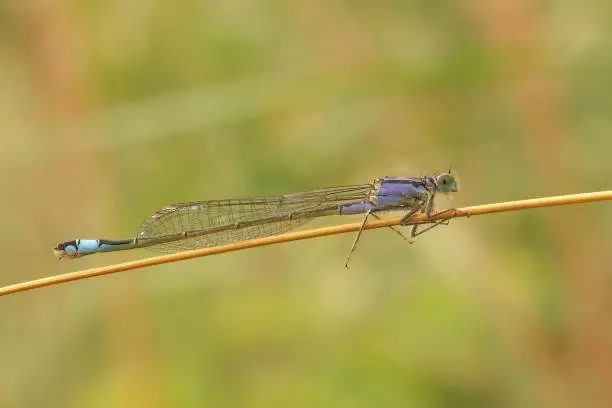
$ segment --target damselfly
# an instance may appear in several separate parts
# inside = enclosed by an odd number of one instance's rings
[[[346,266],[359,240],[369,216],[379,218],[376,213],[388,211],[406,211],[399,225],[412,225],[410,236],[414,237],[444,222],[440,221],[413,222],[409,218],[415,214],[424,213],[429,217],[433,216],[434,198],[437,193],[451,193],[459,190],[458,179],[450,171],[429,177],[384,177],[367,184],[332,187],[304,192],[284,195],[180,203],[167,206],[157,211],[144,221],[135,238],[118,240],[98,239],[80,239],[59,243],[53,251],[60,258],[75,258],[96,253],[107,252],[146,247],[157,252],[171,252],[215,246],[287,232],[315,218],[324,216],[365,214],[361,227],[348,254]],[[430,224],[424,229],[418,229],[421,224]],[[391,227],[394,231],[403,236],[399,230]]]

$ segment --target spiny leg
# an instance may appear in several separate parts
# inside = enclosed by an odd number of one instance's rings
[[[405,240],[409,241],[409,243],[412,243],[404,234],[393,226],[389,226],[390,229],[395,232]],[[381,218],[374,213],[372,213],[370,214],[378,220],[381,220]]]
[[[411,237],[415,237],[424,233],[440,225],[448,225],[451,219],[445,219],[441,220],[428,222],[423,223],[432,223],[428,227],[418,232],[418,228],[421,223],[414,224],[411,230]],[[456,209],[449,209],[434,215],[438,216],[443,215],[452,212],[456,212]]]
[[[367,211],[363,221],[356,237],[350,249],[346,260],[345,267],[345,268],[349,269],[349,264],[350,258],[355,249],[358,242],[360,238],[364,228],[367,222],[368,217],[372,214],[373,214],[374,209],[371,209]]]
[[[433,211],[435,192],[431,194],[426,194],[422,201],[420,205],[416,207],[410,212],[404,216],[400,222],[400,224],[405,225],[413,225],[411,232],[411,237],[414,237],[420,233],[417,233],[418,225],[431,223],[431,221],[427,221],[411,222],[409,220],[410,217],[418,212],[423,213],[429,218]],[[430,227],[423,231],[424,232],[432,228]]]
[[[374,210],[370,209],[366,214],[363,221],[359,231],[353,243],[346,260],[345,266],[348,270],[350,258],[355,249],[363,231],[367,221],[367,219],[370,215],[374,217],[379,220],[381,220],[381,218],[375,214]],[[409,239],[397,229],[392,226],[389,226],[390,229],[395,232],[405,240],[406,240],[411,244],[414,242]]]
[[[407,213],[402,217],[400,221],[400,225],[404,226],[407,225],[412,225],[412,223],[408,221],[411,217],[423,209],[425,203],[421,203],[419,204],[414,207]]]
[[[442,225],[447,225],[449,224],[449,220],[442,220],[440,221],[436,221],[431,223],[434,225],[431,225],[426,228],[422,230],[418,231],[418,227],[423,223],[415,224],[414,224],[411,230],[411,237],[414,237],[413,238],[426,232],[437,226]]]

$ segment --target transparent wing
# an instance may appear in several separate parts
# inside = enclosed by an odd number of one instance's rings
[[[335,187],[279,196],[257,197],[240,199],[217,200],[181,203],[167,206],[157,211],[144,221],[138,232],[138,238],[157,238],[188,231],[199,231],[241,223],[292,214],[308,213],[308,217],[299,217],[295,219],[269,222],[260,224],[229,229],[208,234],[157,244],[147,248],[159,252],[169,252],[221,245],[242,240],[251,239],[278,234],[292,230],[316,217],[317,210],[322,210],[343,204],[361,201],[367,199],[374,186],[370,184]]]

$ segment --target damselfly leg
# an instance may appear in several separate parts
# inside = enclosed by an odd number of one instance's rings
[[[363,221],[356,237],[349,251],[345,264],[345,268],[349,269],[349,264],[351,256],[354,251],[359,240],[362,234],[368,218],[371,215],[378,219],[380,219],[375,213],[376,209],[371,209],[367,211]],[[409,218],[413,215],[420,211],[424,204],[420,204],[409,211],[402,219]],[[406,237],[398,230],[391,226],[389,227],[412,245],[413,242]]]
[[[424,233],[440,225],[448,225],[450,221],[450,218],[440,220],[432,221],[427,221],[419,223],[414,224],[411,230],[411,237],[415,237]],[[431,215],[434,216],[439,217],[452,212],[453,215],[466,215],[456,209],[448,209],[441,212]],[[428,226],[424,229],[418,232],[418,227],[423,224],[433,224]]]

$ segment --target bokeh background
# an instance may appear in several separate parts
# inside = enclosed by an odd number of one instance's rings
[[[335,1],[115,1],[8,0],[0,3],[0,164],[2,228],[0,281],[3,285],[152,255],[143,250],[58,262],[51,252],[56,242],[81,237],[125,238],[133,235],[144,217],[172,202],[294,192],[329,185],[364,183],[384,175],[422,175],[444,170],[451,164],[461,177],[462,189],[452,202],[439,200],[440,208],[550,195],[610,189],[612,176],[612,3],[604,1]],[[354,236],[350,234],[216,256],[52,287],[0,298],[0,407],[285,407],[492,407],[559,407],[612,406],[612,213],[608,202],[460,219],[427,234],[410,247],[389,230],[367,231],[347,273],[342,264]],[[320,220],[310,226],[358,220],[350,218]]]

